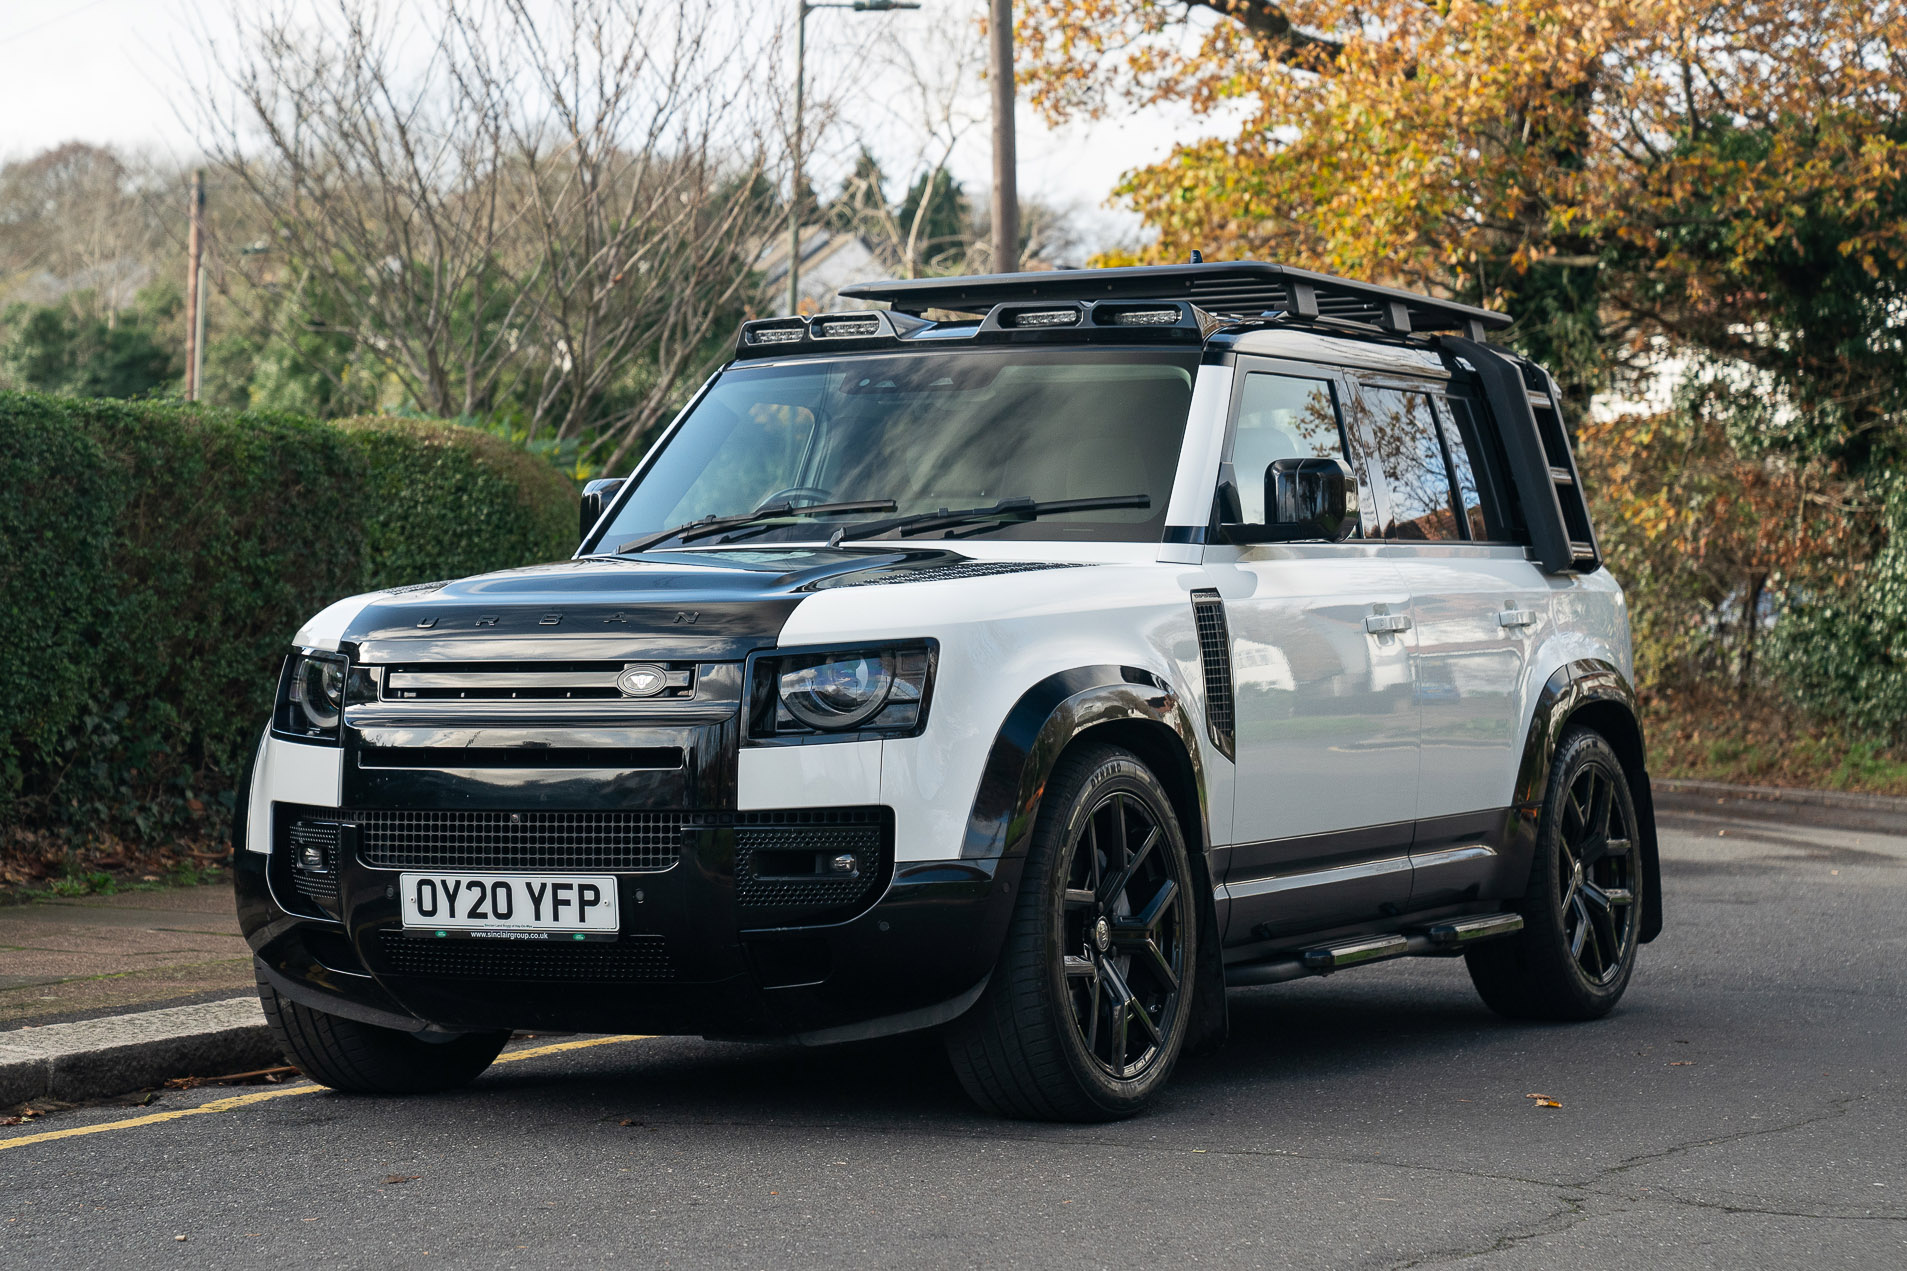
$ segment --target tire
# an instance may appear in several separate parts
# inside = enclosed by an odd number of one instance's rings
[[[1163,786],[1134,754],[1111,746],[1083,742],[1062,755],[1047,785],[1000,959],[982,999],[944,1034],[949,1058],[962,1086],[981,1107],[1000,1116],[1095,1123],[1141,1112],[1168,1079],[1183,1046],[1191,1015],[1198,916],[1185,841]]]
[[[1602,1017],[1619,1002],[1633,975],[1639,942],[1644,880],[1635,807],[1619,758],[1601,735],[1582,728],[1565,733],[1552,764],[1528,886],[1520,908],[1526,926],[1516,936],[1481,944],[1465,954],[1474,985],[1490,1009],[1512,1019],[1575,1021]]]
[[[310,1008],[283,996],[261,977],[258,987],[264,1013],[289,1062],[315,1082],[341,1092],[368,1094],[419,1094],[448,1090],[467,1085],[490,1066],[508,1039],[508,1032],[473,1033],[435,1042],[392,1029],[375,1026]]]

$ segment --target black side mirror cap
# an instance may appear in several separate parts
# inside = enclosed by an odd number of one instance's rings
[[[584,486],[580,499],[579,542],[586,543],[602,514],[624,484],[624,478],[601,478],[588,481]]]
[[[1228,525],[1224,527],[1225,538],[1234,543],[1256,543],[1309,541],[1341,542],[1355,534],[1360,525],[1357,483],[1349,464],[1336,457],[1294,457],[1274,460],[1264,474],[1264,503],[1268,523],[1261,525]]]

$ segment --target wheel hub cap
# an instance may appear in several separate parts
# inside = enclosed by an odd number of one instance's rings
[[[1111,927],[1109,921],[1102,915],[1094,924],[1091,930],[1092,940],[1097,950],[1102,953],[1106,952],[1111,947]]]

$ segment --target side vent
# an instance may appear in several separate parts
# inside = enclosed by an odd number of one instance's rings
[[[1229,633],[1223,601],[1217,591],[1206,589],[1191,592],[1204,677],[1206,720],[1213,744],[1228,759],[1235,759],[1234,718],[1234,702]]]

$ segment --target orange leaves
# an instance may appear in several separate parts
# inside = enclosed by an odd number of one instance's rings
[[[1159,231],[1158,256],[1177,259],[1192,245],[1220,255],[1262,255],[1366,274],[1432,276],[1460,286],[1477,261],[1500,260],[1517,269],[1557,256],[1599,255],[1607,244],[1632,271],[1689,275],[1671,294],[1727,291],[1719,276],[1751,273],[1793,246],[1795,207],[1812,199],[1875,213],[1852,250],[1865,267],[1907,258],[1907,224],[1879,213],[1907,169],[1907,146],[1882,132],[1907,96],[1900,4],[1849,0],[1454,0],[1438,6],[1415,0],[1195,0],[1183,9],[1153,0],[1028,0],[1019,19],[1025,82],[1037,106],[1054,115],[1172,99],[1204,111],[1243,110],[1239,129],[1226,146],[1187,145],[1168,163],[1131,172],[1118,191]]]

